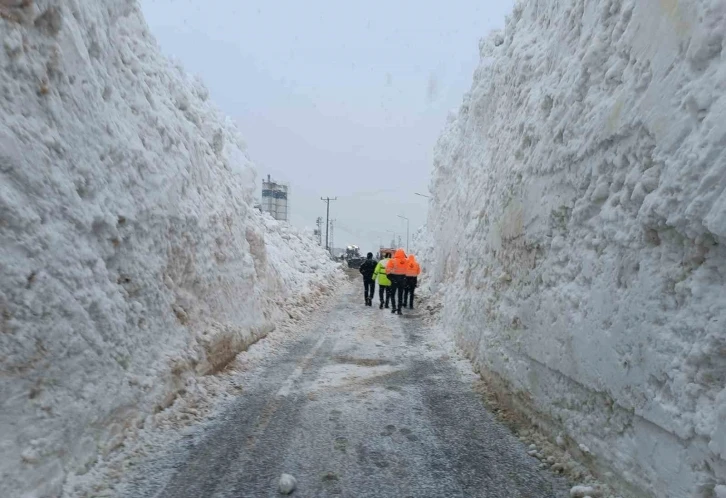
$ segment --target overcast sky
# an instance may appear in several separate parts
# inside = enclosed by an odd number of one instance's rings
[[[501,28],[514,0],[457,0],[453,2],[426,0],[369,0],[365,2],[238,0],[141,0],[146,19],[164,52],[180,60],[188,71],[202,76],[218,106],[238,123],[259,173],[290,184],[291,222],[300,227],[313,227],[318,216],[325,216],[325,204],[319,197],[339,197],[331,206],[331,218],[336,219],[335,247],[356,244],[364,251],[377,249],[379,242],[388,244],[394,231],[406,242],[406,222],[396,215],[409,217],[411,233],[425,222],[427,200],[413,193],[427,193],[435,142],[450,110],[457,108],[469,86],[478,61],[478,40],[494,28]]]

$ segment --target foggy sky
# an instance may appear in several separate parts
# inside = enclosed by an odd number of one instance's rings
[[[400,1],[370,0],[366,2],[227,0],[140,0],[148,23],[164,52],[182,62],[187,71],[201,75],[217,105],[236,121],[248,144],[248,154],[257,165],[260,178],[267,175],[290,184],[291,222],[301,228],[313,228],[317,217],[325,215],[325,205],[319,197],[339,197],[331,206],[331,218],[336,219],[335,247],[358,244],[364,252],[389,243],[394,230],[406,244],[406,222],[396,215],[408,216],[411,234],[425,222],[427,201],[413,192],[427,194],[434,146],[449,111],[457,108],[469,86],[478,61],[478,40],[494,28],[501,28],[514,0]]]

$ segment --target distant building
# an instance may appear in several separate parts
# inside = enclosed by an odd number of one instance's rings
[[[269,174],[266,180],[263,179],[262,186],[261,211],[268,213],[275,219],[281,221],[289,221],[288,203],[289,185],[272,181]]]

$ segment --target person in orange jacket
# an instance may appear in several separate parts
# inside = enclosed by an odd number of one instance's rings
[[[401,309],[403,298],[403,293],[405,285],[406,271],[406,266],[407,258],[404,250],[399,248],[395,252],[394,257],[389,260],[386,267],[386,274],[391,282],[391,292],[392,312],[401,315]],[[398,297],[398,307],[396,304],[396,293]]]
[[[414,309],[414,292],[417,285],[417,280],[420,273],[420,266],[413,254],[409,254],[406,262],[405,285],[403,299],[403,307],[406,308],[408,303],[408,309]]]

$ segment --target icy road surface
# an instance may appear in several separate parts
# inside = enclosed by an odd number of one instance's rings
[[[422,311],[404,310],[404,317],[364,305],[358,278],[354,286],[346,287],[335,307],[310,332],[264,362],[254,376],[256,382],[194,440],[176,444],[168,453],[141,466],[124,493],[127,497],[202,498],[279,497],[277,483],[281,473],[289,473],[298,480],[294,497],[433,497],[542,498],[567,496],[566,482],[536,468],[539,462],[526,454],[526,447],[488,414],[473,387],[473,377],[453,362],[432,331],[421,322]]]

